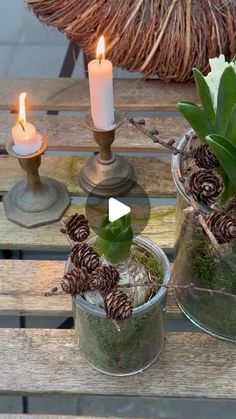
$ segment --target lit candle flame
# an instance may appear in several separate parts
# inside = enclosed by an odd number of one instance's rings
[[[27,93],[28,92],[24,92],[20,94],[19,99],[19,113],[18,124],[19,122],[21,124],[26,123],[26,119],[25,106],[25,100]]]
[[[101,36],[99,39],[97,46],[96,55],[97,59],[99,59],[100,60],[105,58],[105,41],[104,36]]]

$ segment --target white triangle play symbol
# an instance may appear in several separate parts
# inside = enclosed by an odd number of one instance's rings
[[[109,221],[112,222],[116,221],[117,220],[127,214],[131,211],[130,207],[129,207],[116,199],[112,198],[109,198],[108,207],[108,213]]]

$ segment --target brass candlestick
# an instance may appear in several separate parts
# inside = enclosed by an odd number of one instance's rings
[[[7,218],[11,221],[22,226],[30,228],[51,223],[59,220],[69,205],[70,199],[65,185],[53,179],[46,177],[40,177],[38,171],[41,161],[41,156],[47,148],[48,142],[46,138],[42,136],[42,146],[37,152],[24,156],[17,154],[13,151],[13,140],[7,141],[6,148],[9,155],[18,159],[21,166],[27,173],[27,179],[19,182],[4,196],[3,201]]]
[[[80,185],[85,191],[101,197],[118,196],[127,191],[132,187],[135,177],[134,171],[131,165],[123,158],[112,153],[111,146],[115,138],[115,131],[122,123],[124,119],[122,114],[116,111],[115,112],[115,122],[113,128],[106,131],[98,129],[94,126],[91,114],[88,114],[85,118],[84,122],[86,127],[93,132],[94,138],[100,149],[98,154],[88,159],[85,163],[80,172]]]

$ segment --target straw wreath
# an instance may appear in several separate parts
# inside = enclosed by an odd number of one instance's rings
[[[97,41],[100,35],[104,34],[107,42],[107,56],[115,66],[132,71],[140,71],[145,78],[157,74],[163,81],[186,81],[192,77],[192,68],[196,67],[204,73],[208,70],[208,59],[223,53],[229,60],[235,53],[236,11],[236,0],[66,0],[25,0],[40,20],[46,24],[55,27],[73,41],[83,48],[89,58],[94,57]]]

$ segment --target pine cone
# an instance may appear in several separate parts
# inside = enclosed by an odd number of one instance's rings
[[[94,270],[98,267],[99,263],[99,257],[96,251],[85,243],[81,243],[83,244],[76,244],[72,247],[71,254],[71,260],[73,264],[77,267],[84,267],[90,272]]]
[[[104,293],[108,293],[110,290],[116,286],[119,278],[119,274],[118,272],[113,266],[109,265],[104,265],[99,267],[94,271],[92,273],[89,281],[89,285],[91,290],[98,290]]]
[[[219,162],[215,156],[212,152],[208,144],[201,144],[196,150],[194,155],[195,163],[196,163],[198,167],[206,169],[213,169],[219,166],[220,165]]]
[[[214,203],[217,199],[223,190],[223,182],[220,176],[212,171],[204,169],[200,169],[190,175],[189,182],[189,192],[197,202],[202,203],[206,205],[210,205]]]
[[[232,217],[227,214],[227,213],[217,210],[216,210],[212,212],[206,217],[206,223],[208,227],[212,233],[215,237],[219,244],[223,244],[231,241],[236,238],[236,220]]]
[[[85,240],[86,240],[89,235],[90,232],[89,225],[88,221],[84,215],[76,213],[72,215],[66,220],[62,220],[61,227],[60,231],[64,234],[68,234],[71,240],[75,241],[76,242],[81,242]]]
[[[66,273],[63,278],[61,283],[61,287],[63,291],[73,296],[80,294],[84,292],[89,289],[88,284],[88,278],[89,276],[87,271],[86,268],[75,268],[70,272]]]
[[[107,316],[115,320],[124,320],[128,318],[132,315],[133,307],[131,302],[129,298],[124,292],[114,289],[109,292],[109,293],[105,295],[104,299],[105,309]]]

